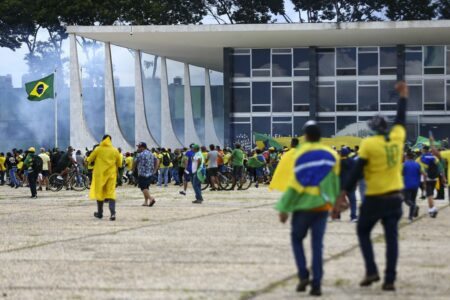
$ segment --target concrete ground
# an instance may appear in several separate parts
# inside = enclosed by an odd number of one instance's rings
[[[92,218],[96,203],[87,199],[87,192],[41,192],[37,200],[30,200],[27,188],[15,190],[0,186],[0,297],[8,299],[289,299],[306,298],[307,294],[295,294],[296,274],[289,238],[289,225],[279,224],[273,205],[280,194],[268,192],[266,188],[252,188],[248,191],[205,193],[205,202],[201,205],[192,205],[192,189],[186,198],[178,194],[179,188],[171,187],[167,189],[151,187],[158,201],[153,208],[141,207],[142,199],[139,189],[124,187],[118,189],[117,222]],[[450,299],[450,221],[447,201],[436,202],[441,209],[437,219],[426,217],[425,201],[419,200],[422,217],[410,224],[404,219],[401,225],[401,252],[396,293],[382,293],[379,284],[367,289],[358,288],[358,283],[364,273],[362,260],[355,235],[355,225],[347,221],[347,212],[342,222],[329,223],[325,243],[325,273],[323,289],[325,299],[371,299],[375,297],[383,299]],[[377,227],[373,235],[380,270],[384,270],[384,245],[381,228]]]

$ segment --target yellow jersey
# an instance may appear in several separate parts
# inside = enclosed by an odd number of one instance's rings
[[[126,167],[128,171],[132,171],[133,165],[133,158],[134,157],[130,156],[125,159]]]
[[[402,175],[403,155],[406,131],[403,125],[394,125],[389,134],[388,142],[383,135],[378,135],[367,138],[362,141],[359,151],[359,157],[367,161],[364,170],[364,177],[367,185],[366,196],[372,196],[381,195],[397,191],[401,191],[404,187]]]
[[[3,156],[1,156],[0,159],[0,171],[5,171],[6,169],[5,164],[6,158]]]

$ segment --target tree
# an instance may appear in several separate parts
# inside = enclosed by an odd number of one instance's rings
[[[433,20],[436,16],[438,6],[435,0],[387,0],[384,1],[386,9],[386,17],[390,20],[398,21],[411,20]]]
[[[437,6],[438,10],[437,15],[439,19],[450,19],[450,0],[440,0],[437,2]]]

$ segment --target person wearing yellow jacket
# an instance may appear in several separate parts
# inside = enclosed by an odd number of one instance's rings
[[[92,200],[96,200],[98,211],[94,213],[94,216],[100,220],[103,216],[103,201],[108,199],[110,212],[111,213],[110,220],[115,222],[116,216],[115,206],[116,192],[117,169],[122,167],[122,162],[119,151],[112,145],[111,136],[105,135],[100,144],[90,155],[87,160],[89,164],[95,162],[93,170],[93,177],[89,195]]]

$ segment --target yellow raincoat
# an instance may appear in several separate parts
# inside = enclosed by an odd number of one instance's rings
[[[116,199],[116,185],[118,168],[122,167],[122,162],[119,151],[113,146],[110,139],[106,137],[100,144],[90,155],[87,160],[89,165],[90,164],[95,161],[95,164],[93,170],[93,177],[89,195],[92,200],[102,201],[106,199]]]

